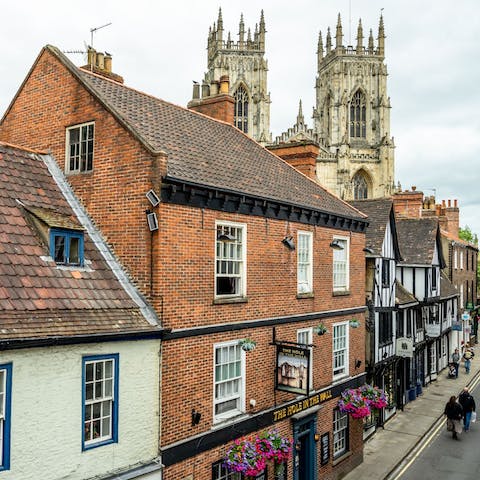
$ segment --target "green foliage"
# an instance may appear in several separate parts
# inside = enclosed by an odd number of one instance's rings
[[[468,225],[467,225],[463,228],[459,227],[459,238],[465,241],[478,245],[478,237],[476,233],[473,233]]]

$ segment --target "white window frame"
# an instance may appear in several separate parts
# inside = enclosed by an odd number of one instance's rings
[[[333,249],[333,262],[332,271],[333,291],[336,292],[349,291],[349,270],[350,266],[349,245],[349,237],[338,237],[336,236],[332,239],[335,241],[340,242],[344,245],[344,249]],[[339,275],[344,276],[344,281],[340,282],[338,280]],[[338,272],[340,271],[344,265],[345,272]],[[343,258],[339,259],[341,255]]]
[[[313,292],[313,236],[312,232],[304,231],[297,231],[297,294],[307,294]]]
[[[347,452],[349,447],[348,442],[349,427],[348,420],[348,414],[340,411],[339,409],[334,409],[333,430],[333,458],[335,459],[341,456]]]
[[[89,356],[83,357],[82,394],[83,403],[82,416],[82,449],[85,450],[110,443],[118,442],[118,388],[119,354],[104,355]],[[98,436],[94,437],[94,419],[99,422],[100,428],[100,432]],[[93,377],[88,376],[87,372],[89,365],[93,365]],[[105,419],[108,422],[109,432],[103,435]],[[97,365],[102,366],[102,377],[97,377]],[[111,366],[110,374],[107,374],[106,366],[108,362]],[[87,430],[91,438],[87,439]],[[89,392],[91,386],[92,390],[92,396]],[[99,411],[95,412],[97,406],[99,407]],[[87,417],[87,410],[90,412]]]
[[[216,221],[215,226],[215,262],[214,273],[215,271],[214,285],[215,299],[245,297],[246,295],[247,250],[246,246],[247,240],[247,224],[221,221]],[[217,291],[217,279],[222,278],[238,278],[238,291],[234,293],[220,294]],[[232,241],[223,241],[218,239],[218,232],[223,231],[228,232],[240,230],[241,234],[240,240],[236,234]],[[239,272],[230,274],[219,272],[219,265],[225,270],[229,270],[229,266],[234,267],[235,261],[239,267]],[[241,259],[234,256],[240,252]]]
[[[305,344],[306,345],[313,345],[313,328],[305,328],[297,330],[297,343]],[[309,372],[309,387],[310,391],[314,390],[313,387],[313,348],[310,346],[309,349],[310,354],[309,355],[310,359]]]
[[[463,252],[464,251],[460,250],[459,255],[460,264],[460,268],[462,271],[464,267],[463,265],[464,261],[463,263]]]
[[[212,466],[212,480],[241,480],[241,473],[229,471],[224,465],[223,459],[222,461],[215,462]]]
[[[459,297],[460,305],[460,309],[464,309],[464,288],[463,283],[460,283],[460,299]]]
[[[95,122],[87,122],[66,128],[65,157],[65,172],[68,174],[87,173],[93,171],[94,165],[94,154],[95,132]],[[76,154],[79,158],[75,161],[79,163],[77,168],[71,168],[71,151],[70,134],[75,130],[79,130],[79,137],[78,150]],[[87,132],[89,126],[93,126],[93,136],[82,141],[82,130],[87,128]],[[88,164],[88,157],[90,152],[91,154],[91,168],[87,168]],[[82,160],[86,166],[82,169]],[[84,161],[81,156],[85,156]]]
[[[454,253],[454,269],[458,269],[458,252],[455,248]]]
[[[349,375],[349,322],[341,322],[333,325],[332,332],[332,372],[333,380],[337,380],[345,377]],[[344,338],[344,342],[340,342],[337,332],[344,329],[344,334],[339,338]],[[338,362],[336,367],[336,359],[340,359],[342,356],[343,352],[343,363]]]
[[[213,345],[213,415],[214,423],[218,423],[242,414],[245,412],[245,351],[243,351],[238,340],[234,341],[224,342]],[[216,354],[218,349],[230,349],[233,348],[240,353],[240,375],[229,377],[223,380],[217,381],[217,367],[221,367],[221,365],[217,365]],[[232,382],[234,382],[238,379],[239,393],[227,395],[217,398],[217,384]],[[217,405],[230,401],[237,399],[237,407],[222,413],[216,413],[216,409]],[[224,361],[222,365],[226,365]]]

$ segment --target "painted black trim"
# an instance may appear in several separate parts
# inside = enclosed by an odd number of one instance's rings
[[[274,424],[273,415],[273,411],[281,407],[286,407],[296,403],[300,400],[298,398],[284,404],[263,412],[251,416],[234,424],[230,424],[224,427],[206,432],[198,436],[186,440],[173,446],[161,449],[162,462],[165,467],[168,467],[219,446],[224,445],[240,437],[270,426]],[[332,399],[328,401],[334,401],[346,389],[355,388],[365,383],[366,373],[354,378],[351,378],[344,382],[321,390],[322,391],[331,390],[332,394]]]
[[[120,333],[98,334],[95,335],[89,334],[78,336],[61,336],[42,338],[4,339],[0,340],[0,351],[27,348],[45,347],[62,345],[85,344],[101,342],[110,342],[136,340],[159,339],[163,338],[168,329],[156,331]]]
[[[223,189],[193,183],[166,175],[162,180],[161,195],[162,202],[189,206],[199,208],[206,208],[225,212],[257,216],[331,228],[341,230],[365,233],[368,224],[367,220],[315,209],[311,207],[301,206],[284,201],[250,195],[244,193],[223,188]]]
[[[244,322],[231,323],[186,329],[170,331],[165,330],[162,339],[169,340],[208,335],[230,331],[235,331],[253,328],[268,327],[291,323],[297,323],[307,321],[312,321],[325,318],[357,314],[365,312],[367,309],[366,305],[361,307],[345,310],[341,310],[322,312],[318,312],[310,314],[271,318]]]

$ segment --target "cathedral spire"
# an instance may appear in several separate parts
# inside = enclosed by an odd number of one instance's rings
[[[232,44],[231,35],[229,30],[227,40],[227,48],[231,48]]]
[[[331,38],[330,27],[327,28],[326,45],[326,51],[327,55],[331,50],[332,46]]]
[[[239,48],[242,49],[244,48],[245,36],[245,28],[243,16],[243,13],[242,13],[240,18],[239,29]]]
[[[373,54],[374,52],[374,41],[372,29],[370,29],[370,32],[368,42],[368,50],[369,54]]]
[[[296,124],[300,126],[303,126],[304,124],[304,118],[302,106],[302,101],[300,98],[299,103],[299,107]]]
[[[337,50],[342,48],[343,38],[342,26],[341,21],[341,17],[339,12],[338,17],[336,29],[336,48]]]
[[[361,20],[360,18],[357,31],[357,44],[356,51],[357,55],[359,55],[363,54],[363,30]]]
[[[250,28],[248,28],[247,39],[247,47],[250,48],[251,46],[252,40],[251,36],[251,32]]]
[[[382,57],[384,57],[385,53],[385,36],[384,27],[383,14],[381,13],[380,17],[378,33],[378,54]]]
[[[322,34],[320,30],[319,34],[317,50],[317,64],[319,70],[324,54],[324,50],[323,45]]]

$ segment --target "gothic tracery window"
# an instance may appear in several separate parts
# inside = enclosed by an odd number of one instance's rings
[[[351,100],[350,107],[350,138],[366,138],[366,103],[365,96],[362,92],[358,90],[353,96]]]
[[[245,133],[248,133],[248,109],[249,105],[248,98],[248,94],[243,86],[239,86],[234,95],[235,102],[234,117],[234,125],[238,128]]]
[[[354,175],[353,180],[354,200],[362,200],[368,198],[368,184],[366,176],[362,172],[358,172]]]

